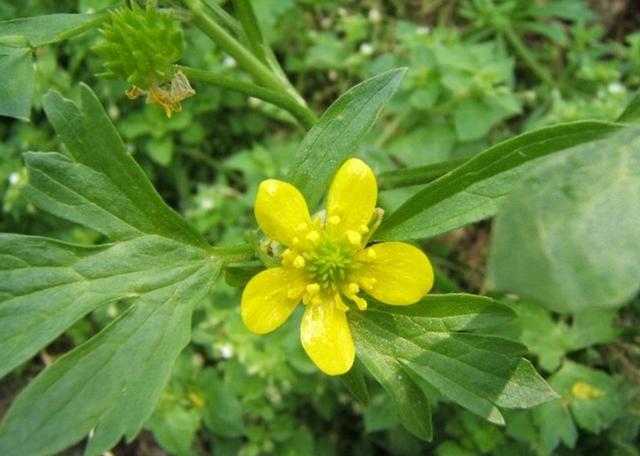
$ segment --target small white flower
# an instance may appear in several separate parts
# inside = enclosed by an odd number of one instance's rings
[[[237,63],[235,59],[233,57],[229,56],[225,56],[225,57],[223,60],[223,66],[227,67],[228,68],[232,68],[236,67]]]
[[[10,184],[13,185],[17,185],[20,181],[20,175],[18,172],[14,172],[10,174],[8,178]]]
[[[215,204],[215,202],[210,198],[203,198],[200,203],[200,207],[205,210],[210,210],[214,208]]]
[[[359,49],[360,53],[366,56],[368,56],[372,55],[374,51],[374,46],[370,43],[362,43]]]
[[[220,354],[223,359],[229,359],[234,355],[234,351],[233,347],[230,343],[226,343],[220,347]]]
[[[614,94],[614,95],[623,93],[625,91],[625,87],[620,83],[618,82],[614,82],[608,85],[608,91],[610,94]]]

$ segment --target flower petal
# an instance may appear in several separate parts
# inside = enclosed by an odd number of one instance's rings
[[[373,245],[357,253],[355,259],[361,262],[361,267],[353,272],[353,277],[360,285],[363,290],[381,302],[392,305],[406,305],[413,304],[419,300],[432,288],[434,278],[432,266],[426,255],[419,249],[409,244],[400,242],[385,242]]]
[[[306,281],[303,275],[297,270],[278,267],[264,270],[252,278],[243,291],[241,303],[241,316],[246,327],[252,332],[259,334],[263,334],[273,331],[283,324],[294,310],[300,299],[306,285]]]
[[[377,199],[377,183],[373,171],[365,163],[358,159],[349,159],[340,167],[335,176],[330,187],[327,199],[327,228],[329,232],[339,234],[349,231],[364,234],[362,227],[367,226],[373,215]]]
[[[345,373],[352,367],[355,357],[355,349],[345,312],[337,309],[332,301],[328,300],[320,303],[307,305],[301,325],[301,342],[306,352],[319,369],[328,375],[340,375]]]
[[[307,205],[301,193],[292,184],[273,179],[263,180],[258,189],[254,211],[256,219],[263,232],[273,239],[285,245],[290,246],[294,245],[294,239],[304,225],[310,228],[312,224]]]

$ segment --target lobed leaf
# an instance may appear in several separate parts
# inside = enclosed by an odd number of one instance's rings
[[[84,246],[69,244],[46,238],[2,233],[0,237],[0,377],[31,357],[80,318],[97,307],[126,298],[139,298],[156,289],[186,278],[210,261],[207,252],[156,236],[143,236],[119,243],[94,246]]]
[[[351,88],[330,106],[316,124],[306,135],[292,162],[287,180],[297,187],[305,197],[311,210],[318,205],[338,166],[355,152],[357,146],[372,127],[383,107],[399,86],[407,69],[401,68],[388,71],[367,80]]]
[[[411,398],[405,404],[396,400],[400,415],[424,413],[424,397],[418,393],[421,384],[434,387],[444,396],[493,423],[503,424],[504,420],[499,408],[526,408],[551,400],[556,396],[527,360],[521,359],[526,350],[524,346],[501,338],[467,332],[501,323],[514,315],[509,309],[488,298],[470,295],[430,295],[414,306],[403,307],[372,305],[368,311],[354,314],[350,319],[359,358],[390,393],[406,390],[413,391]],[[410,431],[423,438],[425,434],[416,431],[402,422]],[[446,312],[447,306],[453,310]]]
[[[522,166],[534,160],[568,148],[602,138],[619,129],[619,125],[607,122],[593,121],[579,121],[544,128],[524,134],[489,148],[443,176],[427,185],[407,201],[387,218],[375,234],[377,240],[415,240],[431,237],[473,222],[495,215],[502,201],[514,185],[519,182],[527,168]]]
[[[57,154],[32,153],[24,155],[30,172],[30,188],[27,195],[39,207],[56,215],[100,231],[113,240],[127,240],[145,233],[158,235],[180,242],[206,248],[208,244],[191,226],[165,203],[149,181],[140,167],[127,152],[124,144],[96,96],[86,85],[81,85],[81,107],[56,92],[49,92],[44,99],[44,107],[48,118],[70,153],[72,160],[68,160]]]
[[[91,433],[85,454],[97,455],[114,446],[123,434],[130,440],[134,438],[154,409],[177,356],[189,340],[192,310],[195,304],[207,293],[220,269],[209,264],[194,267],[182,278],[167,283],[135,299],[127,310],[96,336],[64,356],[41,373],[17,398],[0,425],[0,454],[52,455]]]

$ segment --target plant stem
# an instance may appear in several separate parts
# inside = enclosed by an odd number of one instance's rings
[[[280,90],[278,91],[265,88],[252,83],[243,81],[225,76],[215,72],[202,70],[180,65],[175,65],[175,68],[183,72],[189,80],[207,82],[220,87],[240,92],[252,97],[258,98],[275,105],[289,112],[304,128],[308,130],[316,123],[317,119],[315,115],[307,108],[298,103],[290,96]]]
[[[225,265],[231,263],[250,260],[255,258],[255,253],[253,247],[248,244],[243,244],[227,247],[210,247],[211,253]]]
[[[378,177],[379,186],[381,190],[386,190],[428,183],[442,176],[466,161],[466,159],[456,159],[420,167],[400,169],[381,173]]]
[[[266,65],[269,65],[266,57],[266,43],[260,29],[253,9],[250,0],[233,0],[235,11],[245,33],[252,51],[257,58]]]
[[[542,81],[551,87],[556,87],[557,85],[550,72],[540,64],[532,53],[527,48],[518,34],[511,25],[507,25],[498,29],[505,34],[504,35],[507,40],[519,56],[537,76]]]

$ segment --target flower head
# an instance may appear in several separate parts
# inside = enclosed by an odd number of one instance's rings
[[[335,176],[328,193],[326,213],[312,218],[302,195],[292,184],[272,179],[263,181],[259,187],[255,205],[255,216],[260,227],[266,235],[286,247],[282,254],[281,266],[264,270],[251,279],[243,292],[241,308],[242,319],[249,330],[260,335],[273,331],[286,321],[301,301],[306,306],[301,326],[301,342],[306,352],[315,364],[328,375],[340,375],[351,369],[355,356],[355,349],[347,318],[348,311],[366,310],[367,302],[363,292],[383,303],[393,305],[408,305],[418,302],[433,286],[433,271],[427,256],[416,247],[402,242],[384,242],[367,246],[368,240],[381,221],[382,211],[376,208],[377,184],[372,170],[363,162],[357,159],[350,159],[341,166]]]

